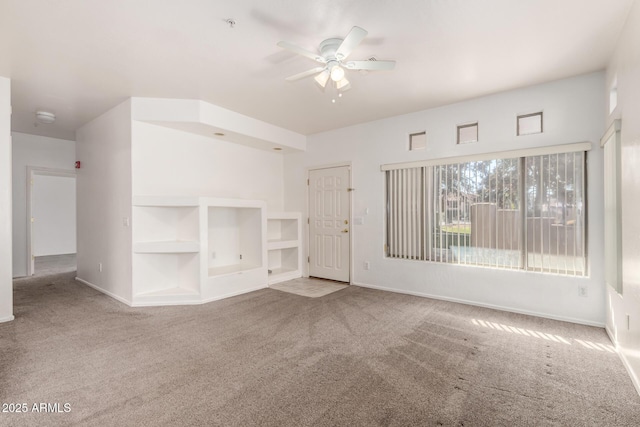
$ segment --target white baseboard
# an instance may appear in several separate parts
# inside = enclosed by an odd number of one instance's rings
[[[606,332],[614,346],[618,355],[624,366],[638,394],[640,395],[640,379],[633,370],[630,365],[626,357],[620,347],[614,335],[609,328],[605,326]]]
[[[135,307],[144,307],[167,306],[192,305],[199,305],[232,297],[255,291],[267,288],[267,285],[260,285],[260,286],[239,291],[226,294],[205,299],[195,299],[179,301],[180,300],[172,300],[153,302],[135,302],[130,306]]]
[[[424,293],[419,292],[407,291],[354,282],[353,285],[361,287],[374,289],[391,292],[416,296],[434,299],[493,309],[503,311],[516,313],[562,321],[590,326],[593,326],[602,328],[606,327],[604,323],[589,321],[588,320],[552,315],[545,313],[516,309],[515,308],[483,303],[474,301]]]
[[[268,288],[268,285],[264,284],[259,286],[236,292],[226,294],[202,300],[203,304],[228,298],[259,290]]]
[[[183,301],[168,301],[146,302],[135,302],[131,304],[131,307],[150,307],[171,306],[178,306],[195,305],[199,305],[203,303],[201,300],[185,300]]]
[[[0,323],[1,323],[7,322],[15,320],[15,317],[12,315],[10,316],[0,318]]]
[[[257,287],[247,289],[206,299],[197,299],[178,301],[169,301],[139,302],[135,303],[103,289],[92,283],[83,279],[77,277],[74,279],[86,285],[131,307],[145,307],[166,306],[189,305],[198,305],[231,297],[267,288],[268,286],[264,284]]]
[[[131,301],[128,300],[113,293],[103,289],[96,285],[90,282],[75,276],[75,280],[80,282],[104,294],[117,300],[118,301],[123,303],[131,307],[132,305]]]

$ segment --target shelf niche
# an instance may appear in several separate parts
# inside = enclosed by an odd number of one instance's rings
[[[209,206],[208,211],[208,276],[214,276],[233,273],[258,268],[263,265],[262,258],[263,245],[262,240],[262,216],[261,209],[248,207],[225,207]]]
[[[133,217],[134,225],[133,232],[134,252],[147,252],[151,253],[164,252],[182,252],[188,248],[192,250],[198,246],[199,238],[199,211],[197,206],[134,206]],[[165,251],[160,244],[153,245],[152,243],[167,243]],[[172,247],[171,242],[179,242]],[[190,241],[191,245],[183,244]]]
[[[235,295],[262,288],[267,287],[266,214],[265,202],[259,200],[225,199],[202,197],[197,198],[141,196],[134,197],[133,220],[132,306],[144,306],[185,304],[198,304]]]
[[[267,220],[267,239],[269,278],[268,283],[273,284],[296,278],[301,277],[301,227],[300,220],[301,216],[299,212],[283,212],[269,214]]]

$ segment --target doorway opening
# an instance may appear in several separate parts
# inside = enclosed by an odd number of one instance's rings
[[[73,170],[69,170],[33,167],[27,167],[27,276],[36,276],[76,271],[76,175]]]

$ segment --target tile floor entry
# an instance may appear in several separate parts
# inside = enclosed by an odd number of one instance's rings
[[[350,285],[334,281],[315,278],[300,278],[268,286],[273,289],[302,296],[313,298],[321,297],[346,288]]]

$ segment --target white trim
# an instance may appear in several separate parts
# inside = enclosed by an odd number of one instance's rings
[[[373,285],[358,283],[354,283],[356,286],[390,292],[440,300],[468,305],[482,307],[502,311],[528,315],[538,317],[567,322],[603,328],[605,327],[604,323],[585,320],[568,317],[550,315],[550,314],[533,311],[523,310],[502,306],[455,298],[418,292],[408,291],[389,288]]]
[[[380,166],[381,171],[386,171],[390,170],[432,166],[478,161],[535,156],[584,151],[590,151],[592,147],[592,142],[581,142],[579,143],[547,146],[488,153],[482,153],[460,156],[448,157],[409,162],[396,163],[392,164],[384,164]]]
[[[203,303],[203,301],[199,299],[194,299],[190,300],[178,301],[172,300],[160,301],[138,302],[131,303],[131,307],[154,307],[169,306],[192,305],[199,305]]]
[[[130,305],[132,307],[148,307],[173,306],[200,305],[224,299],[241,295],[263,289],[267,289],[268,285],[260,285],[259,287],[249,288],[250,289],[230,293],[206,299],[195,299],[178,301],[174,300],[158,301],[151,301],[135,302]]]
[[[232,297],[238,296],[252,292],[264,289],[268,289],[268,284],[265,284],[247,289],[226,294],[220,296],[216,296],[211,298],[203,299],[201,303],[202,304],[220,300]]]
[[[622,160],[620,135],[621,125],[621,119],[615,119],[600,139],[600,145],[604,152],[604,203],[605,213],[604,217],[605,231],[605,283],[609,286],[618,294],[622,295],[624,287],[623,279],[622,216],[621,174],[622,168],[621,164]]]
[[[32,183],[35,175],[65,177],[76,178],[77,176],[75,170],[58,169],[45,167],[31,166],[27,165],[26,168],[26,202],[27,228],[26,238],[27,258],[27,276],[32,276],[34,272],[32,230],[33,224],[31,221],[32,214]]]
[[[133,306],[131,302],[128,300],[115,294],[104,289],[90,282],[80,278],[76,276],[75,280],[88,286],[110,297],[114,298],[114,299],[131,307]]]
[[[602,147],[617,133],[621,131],[621,120],[619,119],[615,119],[611,124],[600,139],[600,146]]]
[[[634,371],[625,356],[618,343],[614,338],[614,334],[610,331],[609,327],[605,326],[605,330],[609,338],[613,344],[619,357],[629,376],[637,392],[640,396],[640,379],[636,375]]]
[[[9,322],[15,320],[15,318],[13,315],[11,316],[0,318],[0,323]]]

